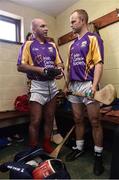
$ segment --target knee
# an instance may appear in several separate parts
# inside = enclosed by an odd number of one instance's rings
[[[99,128],[101,125],[101,123],[98,117],[93,117],[91,120],[91,126],[95,128]]]
[[[45,121],[46,125],[50,127],[51,126],[53,126],[54,116],[55,115],[48,115],[46,116],[45,117]]]
[[[36,116],[32,116],[30,120],[30,126],[37,128],[39,127],[40,119],[35,117]]]
[[[81,126],[79,125],[83,124],[83,118],[74,118],[75,124]]]

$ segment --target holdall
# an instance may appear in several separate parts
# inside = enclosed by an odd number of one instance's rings
[[[31,166],[32,165],[25,164],[18,162],[20,163],[16,162],[9,162],[5,163],[4,162],[1,166],[0,164],[0,170],[1,172],[5,172],[9,171],[9,178],[12,179],[32,179],[33,175],[32,177],[32,171],[33,171],[35,167]]]
[[[45,160],[50,159],[52,158],[47,154],[49,153],[47,153],[42,149],[44,148],[38,147],[32,148],[30,147],[26,149],[25,150],[20,152],[15,155],[14,160],[16,162],[20,162],[25,163],[29,161],[34,159],[35,157],[39,157],[43,160],[41,161]]]
[[[12,179],[71,179],[69,174],[64,163],[59,159],[54,159],[47,154],[42,148],[38,147],[34,148],[29,148],[16,154],[14,158],[13,162],[7,162],[0,165],[0,171],[3,172],[9,171],[9,178]]]
[[[61,179],[59,178],[64,179],[70,179],[70,176],[66,169],[66,168],[63,162],[59,159],[51,159],[40,163],[38,167],[35,168],[32,173],[33,175],[33,179],[47,179],[45,178],[52,179],[50,178],[54,179],[56,178]],[[61,173],[58,173],[59,172]]]

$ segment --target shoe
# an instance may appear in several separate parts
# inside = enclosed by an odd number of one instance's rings
[[[104,168],[102,158],[102,153],[97,153],[96,151],[95,156],[95,158],[93,171],[96,176],[97,176],[101,175],[104,171]]]
[[[19,143],[19,142],[23,142],[24,140],[25,139],[18,134],[14,134],[16,135],[13,135],[13,140],[14,140]]]
[[[82,155],[84,152],[83,150],[80,150],[76,148],[72,149],[72,152],[67,155],[65,159],[67,162],[73,161]]]
[[[14,140],[10,137],[8,137],[6,138],[8,142],[7,145],[8,146],[12,145],[13,141]]]

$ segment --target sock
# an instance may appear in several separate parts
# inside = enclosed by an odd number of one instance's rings
[[[43,143],[43,147],[46,152],[49,153],[50,153],[54,150],[52,146],[51,147],[50,139],[45,139]]]
[[[94,151],[100,153],[102,153],[103,149],[103,147],[95,146],[94,147]]]
[[[82,150],[84,145],[84,140],[76,140],[76,145],[79,150]]]
[[[103,147],[95,146],[94,147],[94,152],[101,155],[103,151]]]
[[[55,117],[54,116],[53,126],[53,130],[58,130]]]

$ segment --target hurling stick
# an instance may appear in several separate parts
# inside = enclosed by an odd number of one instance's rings
[[[100,90],[95,92],[94,96],[92,97],[89,95],[82,93],[78,92],[80,93],[72,93],[72,95],[78,96],[82,96],[92,98],[106,105],[108,105],[112,103],[113,101],[117,96],[116,90],[115,89],[113,85],[111,84],[106,85],[104,88],[103,88]]]
[[[75,126],[74,125],[66,135],[63,140],[53,151],[50,155],[52,157],[57,158],[60,151],[66,141],[74,129]]]

